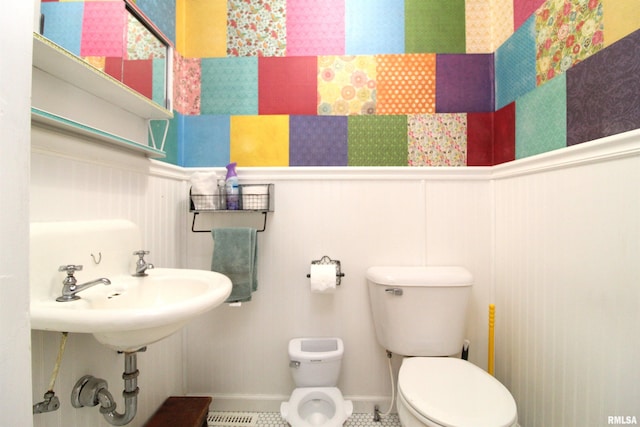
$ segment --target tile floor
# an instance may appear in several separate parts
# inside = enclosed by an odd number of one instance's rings
[[[397,414],[392,414],[387,417],[381,419],[381,422],[373,422],[373,413],[358,413],[353,415],[345,422],[344,427],[400,427],[400,423]],[[279,413],[259,413],[258,415],[256,427],[288,427],[287,422],[282,419]],[[209,414],[216,414],[214,412]]]

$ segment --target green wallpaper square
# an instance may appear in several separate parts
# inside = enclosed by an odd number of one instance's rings
[[[465,0],[405,0],[405,53],[466,53],[465,4]]]
[[[179,129],[182,129],[184,125],[184,117],[178,113],[174,111],[174,117],[169,120],[169,126],[164,144],[164,150],[167,157],[158,159],[167,163],[182,166],[183,164],[182,147],[183,143],[179,137]],[[163,120],[150,120],[150,132],[153,133],[153,139],[158,147],[161,145],[166,127],[166,122]],[[151,133],[148,138],[148,142],[149,146],[153,146],[151,135]]]
[[[563,74],[517,99],[516,104],[516,159],[527,157],[562,148],[566,146],[567,135],[566,118],[566,75]]]
[[[348,166],[407,166],[408,162],[407,131],[407,116],[348,116]]]

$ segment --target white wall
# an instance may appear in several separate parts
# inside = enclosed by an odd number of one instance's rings
[[[591,147],[579,147],[495,169],[496,245],[495,272],[496,300],[496,374],[512,392],[518,402],[521,425],[526,426],[598,426],[610,424],[608,416],[633,416],[640,420],[640,343],[638,332],[640,319],[640,131],[609,138]],[[616,146],[615,152],[607,154],[603,148]]]
[[[381,403],[384,410],[391,394],[384,350],[375,339],[365,278],[365,270],[372,265],[422,265],[426,264],[465,265],[476,277],[470,320],[471,360],[486,368],[485,322],[491,287],[491,201],[490,186],[486,169],[428,169],[400,170],[390,168],[366,170],[292,169],[287,172],[239,170],[240,179],[275,183],[275,212],[269,215],[266,232],[259,234],[259,288],[252,301],[239,308],[222,307],[197,319],[187,327],[187,380],[189,392],[214,394],[214,406],[227,409],[260,408],[277,411],[281,401],[287,399],[294,387],[288,367],[287,345],[290,338],[304,336],[337,336],[343,338],[345,349],[340,385],[343,394],[363,404],[356,410],[373,411],[373,403]],[[306,276],[311,261],[324,255],[340,260],[345,277],[334,295],[311,294]],[[208,233],[188,235],[188,265],[193,268],[210,268],[213,237]],[[198,219],[198,227],[221,226],[229,223],[227,214]],[[258,216],[253,225],[261,225]]]
[[[0,426],[31,426],[31,398],[29,333],[28,238],[29,120],[31,72],[31,30],[33,11],[33,2],[10,2],[4,5],[0,18],[0,26],[3,35],[0,39],[0,57],[3,61],[0,70],[0,239],[0,370],[2,381],[0,392]]]

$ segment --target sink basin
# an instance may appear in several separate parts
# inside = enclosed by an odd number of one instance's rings
[[[31,329],[66,332],[91,333],[100,342],[110,348],[120,351],[133,351],[171,335],[186,325],[189,321],[223,303],[231,291],[231,280],[220,273],[202,270],[162,268],[148,269],[146,277],[133,277],[135,258],[131,253],[139,248],[139,242],[126,242],[137,239],[137,227],[126,221],[91,221],[67,223],[43,223],[31,224]],[[59,265],[85,263],[82,270],[75,273],[79,284],[105,276],[111,281],[111,285],[100,284],[78,293],[79,300],[58,303],[55,299],[60,294],[65,273],[57,272]],[[96,264],[93,260],[100,253],[100,262]],[[50,242],[57,244],[55,250],[51,250]],[[95,249],[82,248],[88,244]],[[147,256],[151,263],[153,253]],[[124,239],[126,248],[121,249]]]
[[[58,302],[52,299],[31,302],[31,325],[33,329],[86,333],[92,333],[99,342],[113,349],[121,351],[133,351],[164,338],[181,329],[188,321],[222,303],[228,296],[231,290],[231,282],[227,277],[219,273],[208,271],[181,269],[158,269],[148,270],[148,277],[119,276],[111,277],[111,286],[97,285],[78,294],[81,299],[69,302]]]

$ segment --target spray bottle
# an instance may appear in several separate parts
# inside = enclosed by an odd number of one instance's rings
[[[226,210],[237,210],[240,208],[239,203],[240,200],[239,195],[239,187],[237,174],[235,169],[237,164],[238,163],[234,162],[226,165],[227,172],[225,181],[226,199]]]

